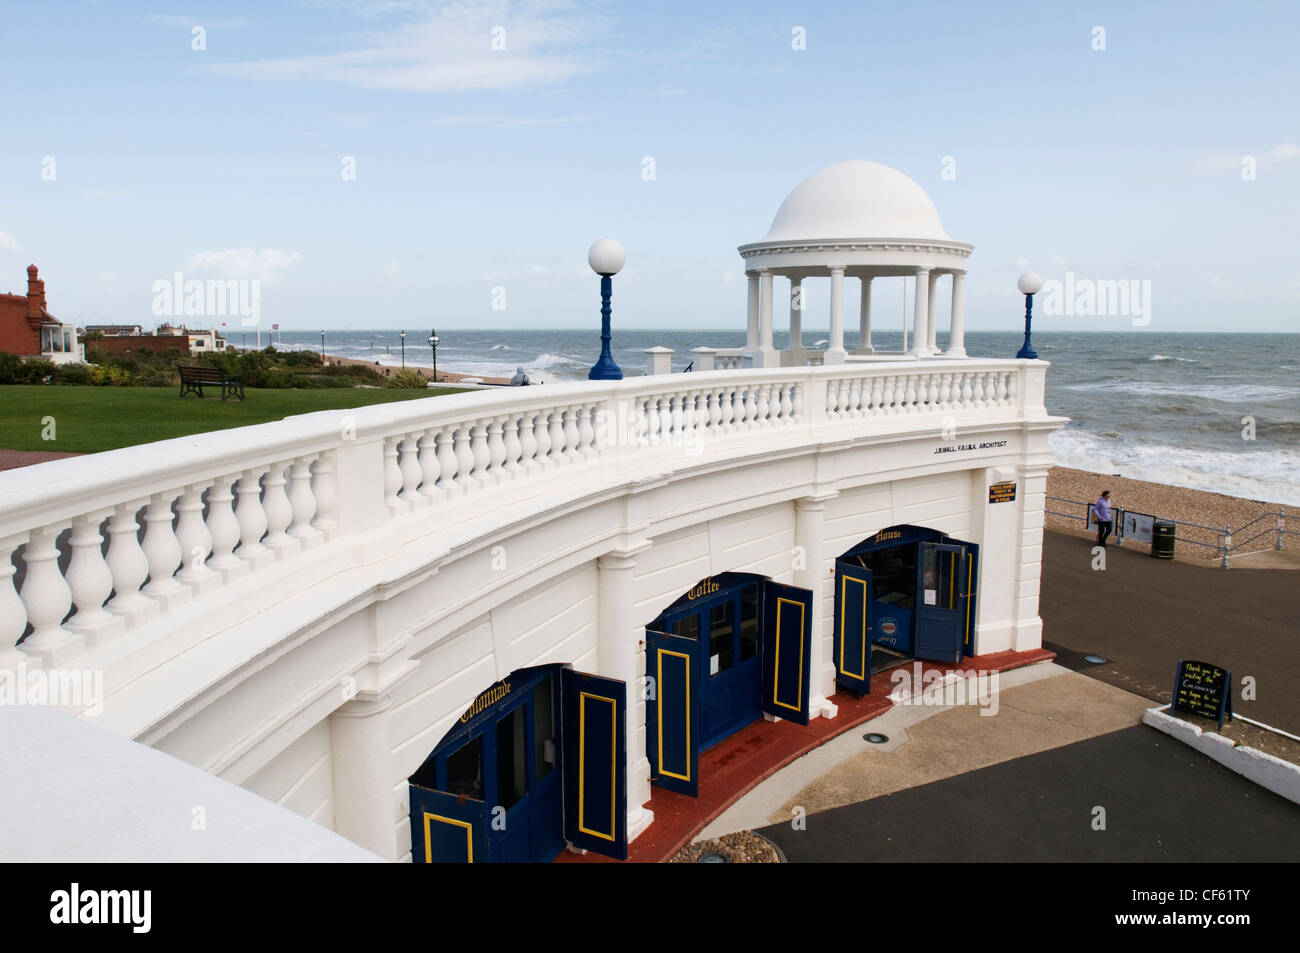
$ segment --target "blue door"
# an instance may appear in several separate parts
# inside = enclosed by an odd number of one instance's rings
[[[626,686],[624,682],[565,669],[561,672],[562,728],[564,751],[564,835],[574,846],[619,859],[627,858],[626,797]]]
[[[872,571],[845,560],[836,560],[836,624],[834,632],[834,655],[837,683],[861,694],[868,693],[871,670],[871,644],[873,637],[872,605],[873,601]]]
[[[968,602],[966,584],[967,576],[973,576],[973,570],[968,563],[965,546],[922,542],[918,546],[914,654],[917,658],[955,663],[961,660],[968,624],[966,609]]]
[[[412,856],[414,862],[537,862],[550,860],[564,847],[562,759],[557,667],[519,671],[483,692],[461,719],[461,726],[449,733],[410,780]]]
[[[766,580],[762,584],[762,691],[760,703],[763,712],[804,725],[808,724],[810,711],[809,694],[813,596],[811,591]]]
[[[759,582],[747,580],[703,596],[687,607],[668,611],[657,625],[664,633],[688,641],[695,646],[695,666],[691,672],[696,685],[695,696],[698,751],[703,751],[761,717],[760,697],[761,683]]]
[[[647,745],[653,785],[693,796],[698,794],[699,707],[697,701],[699,678],[699,640],[647,630],[647,674],[653,690],[647,700]]]

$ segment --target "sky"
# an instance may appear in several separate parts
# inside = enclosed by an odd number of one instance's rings
[[[1024,320],[1015,278],[1029,268],[1050,281],[1128,281],[1150,290],[1145,324],[1125,315],[1040,314],[1034,328],[1110,331],[1300,331],[1300,5],[1292,3],[832,3],[424,2],[413,0],[163,4],[68,2],[6,5],[0,77],[6,146],[0,153],[0,291],[25,292],[25,266],[39,265],[53,314],[78,323],[158,323],[157,281],[242,279],[259,282],[261,321],[288,330],[387,328],[581,328],[599,324],[598,280],[585,263],[590,242],[611,235],[627,248],[627,265],[615,280],[614,323],[629,328],[744,328],[746,291],[738,245],[762,239],[785,195],[813,171],[846,159],[868,159],[899,168],[930,194],[951,237],[974,245],[967,281],[968,330],[1016,329]],[[875,327],[897,329],[903,305],[900,279],[876,282]],[[830,280],[805,282],[807,328],[826,327]],[[856,316],[857,282],[849,282],[845,314]]]

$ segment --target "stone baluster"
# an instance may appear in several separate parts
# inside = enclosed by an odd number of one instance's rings
[[[181,552],[181,567],[175,578],[196,594],[203,593],[216,586],[220,579],[206,563],[212,551],[212,535],[203,518],[203,493],[211,484],[207,482],[186,485],[177,504],[176,536]]]
[[[445,492],[438,486],[441,467],[436,445],[437,429],[428,429],[417,435],[420,475],[419,492],[427,505],[445,497]]]
[[[296,552],[300,549],[299,543],[288,534],[287,530],[293,519],[293,509],[286,490],[287,481],[286,472],[292,461],[287,460],[274,463],[270,466],[264,481],[263,505],[267,519],[267,534],[264,545],[279,557]]]
[[[472,425],[471,436],[471,448],[474,461],[474,468],[471,474],[471,478],[477,485],[481,486],[491,482],[492,478],[489,472],[492,460],[492,455],[488,443],[488,421],[481,420],[476,422]]]
[[[506,456],[503,423],[504,418],[496,417],[487,422],[486,426],[488,437],[487,447],[489,456],[486,472],[488,482],[499,482],[505,478],[504,467]]]
[[[232,510],[232,487],[239,475],[231,475],[217,479],[208,493],[208,507],[209,511],[207,524],[212,541],[212,556],[208,562],[209,568],[221,574],[225,583],[249,571],[249,565],[232,553],[239,540],[240,526]],[[110,547],[110,559],[113,552]],[[113,531],[110,525],[110,536]]]
[[[538,451],[535,426],[535,412],[529,411],[523,413],[518,422],[519,464],[520,471],[525,475],[535,472],[539,467],[536,461]]]
[[[502,430],[502,439],[504,451],[504,461],[501,467],[500,479],[505,480],[510,480],[522,473],[523,467],[520,461],[522,450],[522,445],[519,437],[520,417],[513,413],[499,418]]]
[[[107,605],[108,610],[124,618],[130,628],[148,621],[159,613],[159,604],[140,591],[149,573],[149,561],[139,542],[136,513],[146,501],[137,500],[115,506],[108,528],[110,543],[106,560],[112,574],[114,595]]]
[[[461,488],[463,492],[468,492],[475,484],[471,475],[475,465],[475,457],[471,447],[471,424],[463,423],[456,428],[454,443],[454,450],[457,461],[456,475],[453,482]]]
[[[17,534],[0,539],[0,670],[14,667],[27,661],[29,656],[16,645],[26,630],[28,618],[23,601],[13,584],[16,568],[13,562],[14,552],[27,541],[27,534]]]
[[[671,441],[674,434],[673,398],[667,396],[659,398],[660,418],[660,438],[661,444],[666,445]]]
[[[972,402],[972,394],[971,373],[967,371],[959,372],[959,405],[961,409],[971,409],[973,405]]]
[[[597,454],[596,439],[596,433],[592,420],[597,408],[593,405],[584,405],[579,408],[579,433],[580,447],[583,457],[590,459]]]
[[[144,517],[146,529],[142,547],[148,563],[149,581],[142,590],[148,596],[158,601],[164,613],[192,597],[192,589],[173,578],[183,559],[182,549],[174,531],[172,505],[176,491],[153,494]]]
[[[312,464],[312,481],[311,485],[316,504],[316,514],[312,523],[313,527],[322,533],[326,539],[332,539],[338,530],[338,512],[336,478],[336,451],[331,450],[320,454]]]
[[[743,403],[743,412],[742,429],[747,430],[753,428],[757,419],[757,411],[758,413],[756,389],[752,384],[745,388]]]
[[[1018,376],[1014,373],[1008,371],[1006,379],[1006,395],[1004,403],[1008,406],[1016,406],[1018,398],[1017,390]]]
[[[401,480],[401,487],[398,498],[406,503],[412,509],[427,502],[427,497],[419,493],[419,489],[423,473],[419,460],[419,433],[405,435],[400,438],[399,451],[399,468]]]
[[[311,548],[321,542],[321,532],[313,527],[312,521],[317,511],[317,502],[312,490],[311,466],[315,456],[308,455],[297,458],[293,461],[290,477],[289,499],[292,513],[292,520],[287,531],[289,536],[297,541],[303,549]]]
[[[682,427],[688,441],[693,440],[696,434],[698,417],[696,405],[697,397],[697,391],[688,391],[682,397],[683,406],[682,411]]]
[[[906,382],[903,401],[903,412],[909,414],[917,412],[916,404],[917,400],[917,374],[906,374]]]
[[[449,497],[460,491],[455,481],[459,465],[457,455],[453,447],[455,431],[455,425],[445,425],[437,431],[437,449],[436,454],[439,466],[439,473],[437,485],[445,497]]]
[[[564,462],[565,458],[566,440],[562,412],[559,408],[549,411],[550,423],[550,437],[551,443],[549,459],[553,466],[557,466]]]
[[[974,390],[973,395],[973,405],[978,408],[983,408],[987,406],[985,391],[985,373],[981,372],[977,372],[974,376],[973,386]]]
[[[274,554],[261,542],[269,524],[262,504],[260,478],[270,467],[257,467],[243,471],[236,486],[237,502],[234,512],[240,528],[240,544],[234,553],[250,565],[250,569],[256,570],[274,558]]]
[[[772,425],[773,421],[769,419],[771,408],[771,402],[770,398],[771,384],[759,384],[756,389],[756,411],[757,415],[756,422],[759,427],[766,428]]]
[[[781,394],[780,413],[783,423],[790,426],[794,421],[794,410],[793,393],[796,385],[788,383],[781,386]]]
[[[578,412],[576,408],[570,407],[564,411],[565,461],[572,463],[580,459],[578,448],[579,434],[576,416]]]
[[[401,499],[399,494],[402,487],[402,474],[399,462],[398,444],[401,438],[393,437],[384,438],[384,490],[385,502],[391,515],[398,512],[405,512],[408,507]]]
[[[658,408],[658,398],[646,398],[646,411],[644,439],[644,443],[651,446],[658,445],[661,426],[661,419]]]
[[[884,398],[884,380],[879,376],[874,376],[870,381],[869,414],[873,416],[880,415],[884,409],[882,405]]]
[[[65,623],[66,627],[82,635],[88,646],[95,647],[103,644],[124,631],[125,621],[102,607],[114,588],[112,574],[102,552],[103,539],[98,528],[111,510],[99,510],[80,517],[74,521],[69,543],[71,555],[65,576],[76,611]]]
[[[535,458],[536,468],[543,469],[549,468],[552,464],[550,459],[551,441],[548,412],[541,411],[536,414],[534,425],[534,436],[537,447]]]
[[[58,566],[59,552],[56,543],[62,528],[56,524],[32,531],[23,552],[25,576],[20,595],[26,609],[27,620],[34,629],[22,644],[27,653],[39,656],[49,665],[57,666],[78,654],[84,648],[84,637],[61,624],[73,605],[71,591]]]

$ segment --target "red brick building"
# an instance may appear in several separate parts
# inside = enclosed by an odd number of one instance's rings
[[[80,362],[84,360],[82,349],[78,342],[75,326],[62,322],[48,312],[44,283],[38,276],[38,268],[33,264],[27,268],[28,283],[26,295],[0,294],[0,351],[30,357],[42,357],[58,363]]]

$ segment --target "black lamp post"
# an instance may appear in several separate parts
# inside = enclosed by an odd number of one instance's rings
[[[1018,280],[1018,290],[1025,295],[1025,332],[1024,343],[1016,355],[1017,359],[1037,360],[1038,356],[1032,347],[1031,342],[1032,304],[1033,297],[1041,288],[1043,283],[1041,278],[1033,272],[1025,272]]]
[[[320,330],[321,340],[321,362],[323,366],[325,363],[325,334],[324,330]]]
[[[433,364],[433,381],[436,383],[438,379],[437,375],[436,352],[439,339],[436,333],[436,329],[432,329],[428,341],[431,347]]]
[[[620,271],[626,261],[626,253],[620,243],[610,238],[603,238],[596,241],[589,250],[588,259],[590,267],[601,277],[602,315],[602,345],[600,357],[594,366],[590,369],[588,377],[593,380],[623,380],[622,371],[613,360],[611,352],[611,314],[612,276]]]
[[[401,366],[403,371],[405,368],[404,349],[404,345],[406,334],[404,330],[402,330],[399,336],[401,340]]]

